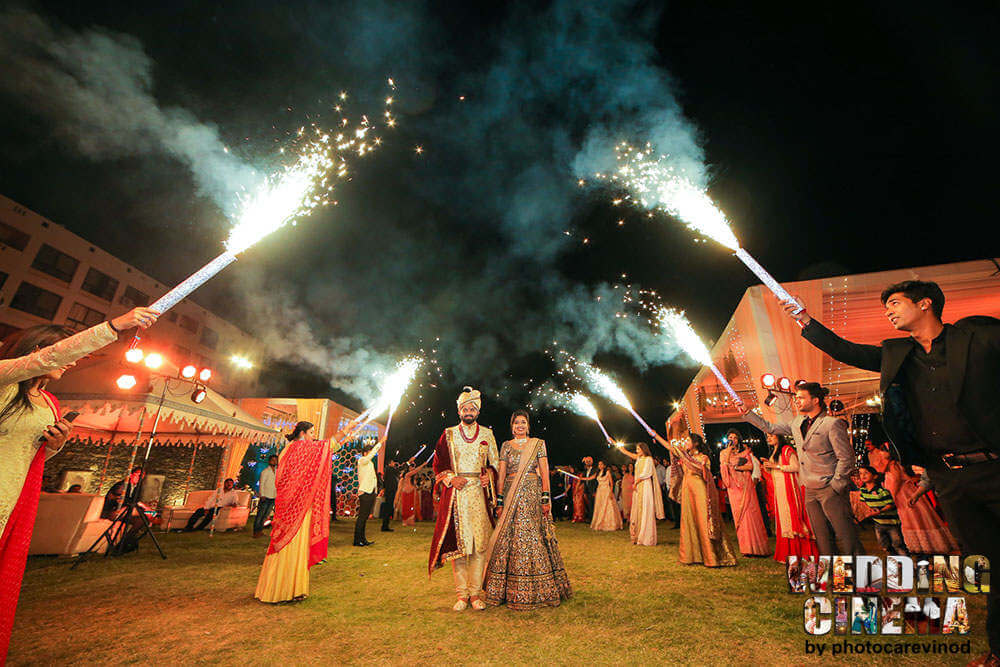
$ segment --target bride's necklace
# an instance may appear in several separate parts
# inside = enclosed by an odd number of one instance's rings
[[[474,442],[479,432],[479,426],[477,423],[475,432],[470,436],[472,437],[466,436],[464,424],[459,424],[459,430],[461,435],[465,442],[470,443]]]

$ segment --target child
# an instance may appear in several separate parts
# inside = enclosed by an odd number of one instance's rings
[[[860,500],[877,512],[871,516],[875,526],[875,531],[879,543],[889,554],[900,555],[909,555],[900,528],[900,521],[894,500],[890,492],[880,484],[880,474],[870,466],[860,467],[858,474],[862,485],[860,491]]]

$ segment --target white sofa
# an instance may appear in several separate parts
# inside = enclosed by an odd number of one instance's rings
[[[105,497],[95,494],[41,493],[35,524],[29,548],[29,555],[73,555],[86,551],[112,522],[100,517]],[[103,540],[96,551],[102,553],[106,550],[107,542]]]
[[[194,514],[197,509],[203,507],[215,489],[191,491],[187,496],[184,505],[163,508],[163,517],[161,527],[164,531],[183,529],[186,525],[189,518]],[[249,517],[252,494],[248,491],[237,491],[238,501],[238,506],[221,508],[215,520],[215,531],[222,531],[245,528]]]

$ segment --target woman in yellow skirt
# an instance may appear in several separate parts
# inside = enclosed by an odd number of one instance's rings
[[[327,558],[331,477],[331,453],[340,447],[340,442],[353,434],[354,421],[330,440],[317,441],[313,439],[313,424],[301,420],[290,435],[286,436],[290,443],[280,454],[276,483],[277,493],[270,542],[257,585],[255,597],[262,602],[276,603],[304,599],[309,593],[309,568]]]

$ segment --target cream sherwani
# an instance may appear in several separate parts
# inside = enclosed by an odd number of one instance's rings
[[[456,489],[453,512],[458,550],[463,554],[452,561],[456,587],[459,596],[477,597],[480,593],[483,576],[484,556],[492,532],[492,528],[479,476],[483,468],[491,467],[495,470],[500,469],[496,442],[491,429],[480,426],[472,442],[468,442],[461,432],[461,424],[445,430],[455,476],[462,476],[468,483],[461,489]]]

